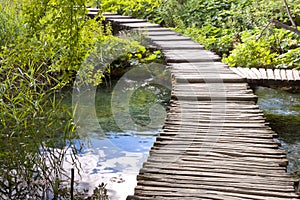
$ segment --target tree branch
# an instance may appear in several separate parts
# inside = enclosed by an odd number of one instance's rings
[[[293,32],[299,36],[300,36],[300,30],[299,30],[296,28],[294,28],[285,24],[281,23],[281,22],[275,19],[272,19],[271,22],[278,26],[282,28]]]
[[[287,11],[287,13],[292,24],[292,26],[294,26],[297,30],[297,26],[293,19],[291,15],[291,13],[286,0],[283,0]]]

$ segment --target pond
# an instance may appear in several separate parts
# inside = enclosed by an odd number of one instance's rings
[[[114,200],[125,199],[128,195],[133,194],[136,183],[136,177],[143,162],[147,160],[148,153],[164,123],[166,112],[166,106],[170,100],[171,90],[170,74],[166,67],[159,64],[151,64],[151,66],[138,67],[134,69],[131,69],[118,80],[108,81],[100,87],[92,87],[81,89],[76,88],[73,92],[64,102],[70,106],[76,102],[77,122],[79,125],[79,132],[84,145],[78,159],[82,169],[80,175],[75,175],[75,179],[77,183],[75,186],[77,190],[82,191],[90,188],[89,193],[97,186],[103,182],[105,184],[108,191],[109,198]],[[66,162],[64,169],[70,170],[73,167]],[[72,159],[67,157],[66,161]]]
[[[288,172],[291,173],[298,178],[300,177],[300,93],[292,93],[282,89],[275,89],[263,87],[258,87],[255,89],[255,93],[258,97],[258,103],[259,107],[265,112],[265,116],[271,127],[274,131],[278,133],[278,139],[281,144],[280,148],[286,150],[289,163],[288,168]]]

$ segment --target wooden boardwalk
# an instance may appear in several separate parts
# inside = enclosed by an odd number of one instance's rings
[[[163,52],[173,77],[172,99],[165,123],[150,152],[148,159],[143,165],[137,178],[138,182],[133,196],[128,196],[127,200],[136,199],[190,200],[199,199],[213,199],[236,200],[247,199],[268,200],[299,199],[294,189],[296,182],[286,172],[287,161],[285,153],[277,148],[279,144],[272,139],[277,135],[266,124],[263,114],[256,104],[257,98],[249,88],[245,78],[238,75],[221,62],[219,57],[211,52],[204,50],[202,46],[179,34],[151,23],[117,15],[107,15],[107,20],[124,28],[138,30]]]
[[[300,72],[299,70],[279,69],[270,69],[258,68],[260,69],[254,68],[242,68],[238,67],[240,68],[230,68],[232,71],[244,78],[246,78],[248,83],[256,85],[262,85],[266,86],[279,85],[300,86]]]

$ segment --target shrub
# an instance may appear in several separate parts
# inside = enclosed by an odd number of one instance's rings
[[[299,39],[292,32],[281,29],[273,29],[265,32],[265,33],[258,29],[252,29],[254,30],[245,31],[239,35],[242,37],[240,43],[237,43],[235,49],[231,51],[230,55],[222,60],[224,62],[228,64],[233,67],[270,67],[272,68],[277,67],[292,68],[296,67],[299,59],[299,54],[297,55],[299,44]]]

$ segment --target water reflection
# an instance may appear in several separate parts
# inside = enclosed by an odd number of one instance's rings
[[[107,185],[108,192],[111,199],[126,199],[127,195],[133,194],[136,183],[136,177],[143,163],[146,159],[149,151],[155,139],[153,136],[123,136],[119,135],[100,139],[91,138],[88,145],[84,147],[82,152],[79,156],[78,160],[81,164],[82,170],[80,173],[81,176],[76,175],[75,179],[78,183],[76,187],[80,192],[88,189],[94,188],[103,182]],[[73,167],[66,164],[65,169],[69,170]]]
[[[78,91],[84,91],[75,94],[75,99],[79,102],[77,119],[80,119],[80,135],[85,144],[79,157],[78,160],[82,167],[81,176],[76,177],[78,184],[76,187],[80,192],[87,189],[91,190],[104,181],[108,190],[110,199],[115,200],[124,200],[128,195],[133,194],[136,183],[136,177],[145,160],[159,130],[164,123],[166,102],[170,100],[171,86],[170,74],[164,65],[152,65],[130,70],[119,80],[112,83],[112,87],[101,87]],[[70,169],[73,167],[66,164],[65,169]],[[72,99],[74,102],[74,92]]]

